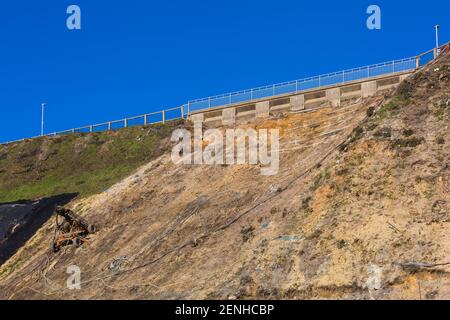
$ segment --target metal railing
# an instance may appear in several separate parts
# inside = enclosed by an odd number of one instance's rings
[[[68,130],[60,131],[38,136],[0,143],[2,145],[43,137],[52,137],[66,134],[99,132],[108,130],[114,130],[134,126],[155,124],[187,118],[184,106],[178,107],[150,113],[128,118],[101,123],[82,127],[74,128]]]
[[[362,80],[386,75],[415,70],[418,66],[417,56],[368,66],[347,70],[286,82],[240,91],[199,99],[189,101],[187,107],[189,113],[200,110],[232,105],[238,103],[247,102],[264,98],[268,98],[285,94],[294,94],[305,90],[318,89],[329,86],[342,84],[358,80]]]
[[[380,76],[416,70],[435,58],[438,54],[437,48],[417,56],[358,68],[347,70],[271,85],[239,91],[190,101],[182,106],[128,118],[61,131],[34,137],[0,143],[0,145],[8,144],[41,137],[55,136],[74,133],[85,133],[119,129],[137,125],[145,125],[163,123],[169,121],[187,118],[193,111],[206,110],[217,107],[224,107],[239,103],[249,102],[260,99],[309,90],[361,80],[379,77]]]
[[[354,81],[374,78],[387,75],[416,70],[425,65],[430,61],[436,58],[438,53],[436,49],[432,49],[420,55],[398,60],[371,65],[322,75],[265,86],[224,94],[194,100],[190,100],[185,106],[189,113],[201,110],[206,110],[217,107],[224,107],[240,103],[287,94],[294,94],[305,90],[318,89],[329,86],[343,84]]]

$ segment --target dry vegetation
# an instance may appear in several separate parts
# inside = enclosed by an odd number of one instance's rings
[[[395,94],[389,93],[359,102],[353,101],[339,108],[325,108],[313,113],[283,115],[264,121],[241,124],[242,127],[281,128],[281,150],[280,173],[272,177],[261,176],[258,166],[174,166],[168,153],[160,155],[105,192],[74,201],[70,206],[101,227],[89,245],[79,249],[70,248],[56,255],[49,255],[47,248],[51,238],[51,222],[47,223],[24,248],[0,268],[0,297],[7,299],[51,298],[90,299],[191,299],[202,298],[239,299],[266,298],[301,299],[329,298],[348,299],[425,299],[450,298],[450,263],[449,214],[449,155],[450,57],[446,56],[407,79]],[[82,290],[73,292],[65,288],[67,266],[76,264],[82,269]]]

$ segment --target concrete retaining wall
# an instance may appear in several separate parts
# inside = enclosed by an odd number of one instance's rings
[[[293,94],[282,95],[258,100],[253,102],[249,102],[205,110],[199,110],[189,116],[189,119],[194,122],[217,123],[224,125],[233,125],[237,122],[235,121],[269,117],[271,113],[282,111],[300,111],[310,109],[314,109],[323,106],[339,107],[343,101],[361,97],[366,98],[374,95],[379,92],[397,87],[402,81],[412,74],[412,72],[405,72],[394,75],[384,76],[367,80],[355,81],[343,84],[317,89],[309,90]]]

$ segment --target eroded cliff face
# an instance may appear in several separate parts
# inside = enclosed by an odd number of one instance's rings
[[[87,299],[123,298],[128,299],[200,299],[205,298],[238,299],[267,298],[298,299],[332,298],[345,299],[425,299],[450,298],[449,262],[450,258],[449,221],[449,148],[450,62],[448,56],[442,56],[438,61],[407,79],[396,92],[363,100],[350,101],[339,108],[328,107],[312,113],[284,114],[263,121],[241,124],[242,128],[279,128],[281,137],[279,174],[272,176],[261,176],[259,167],[250,165],[216,166],[175,165],[166,152],[105,192],[71,203],[72,208],[101,228],[92,238],[90,244],[77,249],[70,247],[55,255],[48,252],[53,226],[50,221],[11,259],[0,268],[0,297],[7,299]],[[67,266],[80,266],[82,279],[81,290],[66,290]]]

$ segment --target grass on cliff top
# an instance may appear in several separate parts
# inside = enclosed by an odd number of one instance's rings
[[[75,134],[49,138],[40,138],[4,146],[0,146],[0,202],[6,202],[52,196],[65,193],[78,193],[83,197],[104,191],[117,182],[129,175],[140,166],[161,155],[170,147],[169,140],[173,130],[183,124],[180,121],[143,127],[131,127],[115,131],[93,133],[87,134]]]

